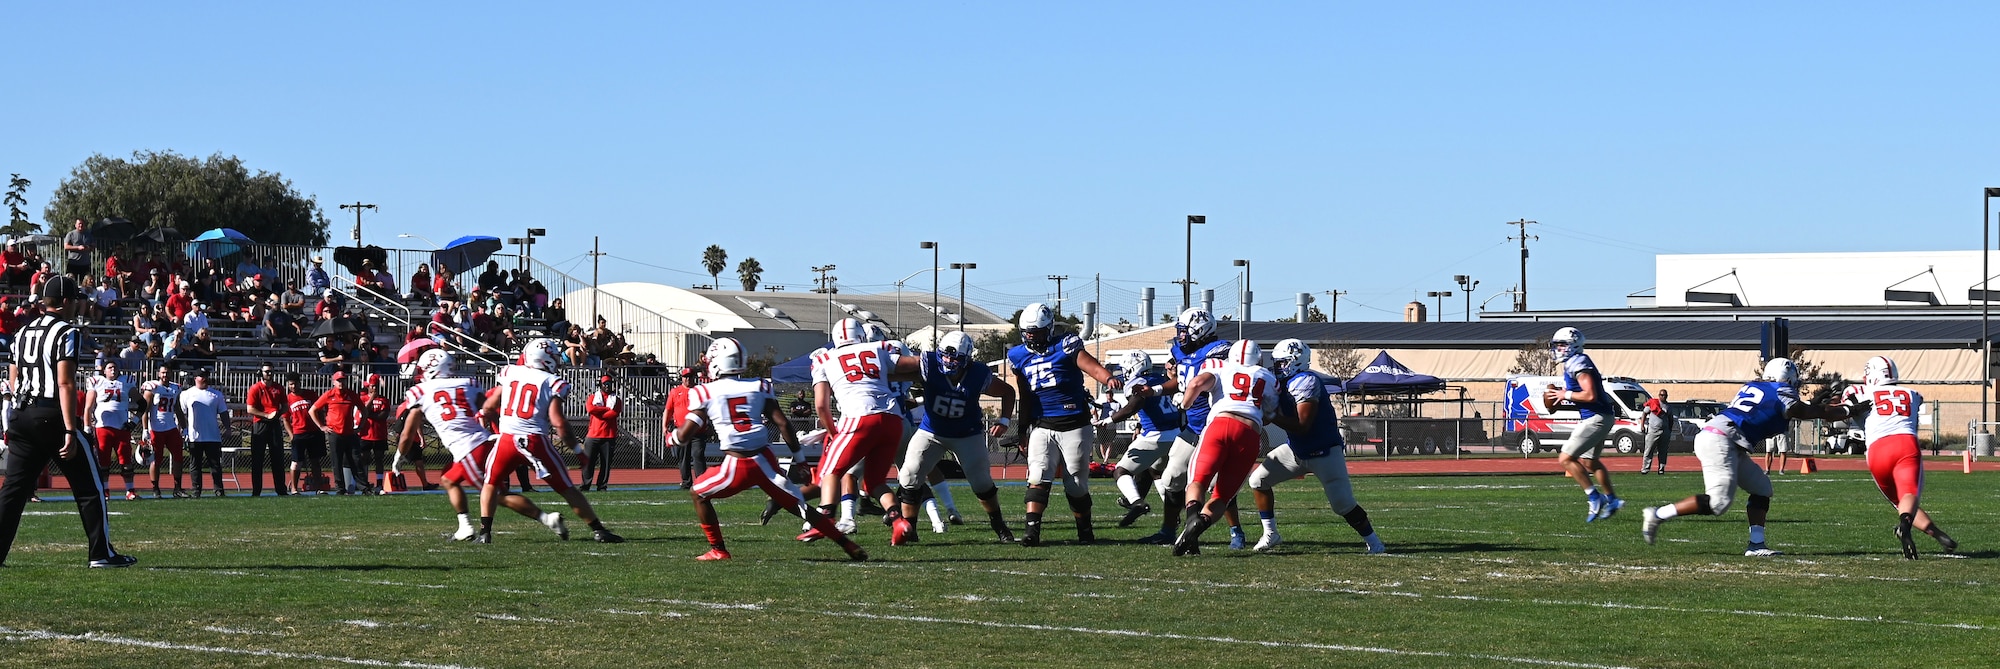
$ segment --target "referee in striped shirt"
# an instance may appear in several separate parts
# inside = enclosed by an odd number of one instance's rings
[[[53,460],[70,484],[88,539],[90,568],[125,567],[136,563],[136,558],[115,552],[108,537],[108,519],[97,473],[96,450],[84,431],[76,384],[78,359],[82,356],[84,332],[68,320],[83,295],[71,278],[59,275],[48,278],[39,290],[42,313],[17,333],[12,350],[11,380],[15,393],[9,411],[4,485],[0,485],[0,566],[4,564],[17,533],[25,504],[34,492],[37,475]]]

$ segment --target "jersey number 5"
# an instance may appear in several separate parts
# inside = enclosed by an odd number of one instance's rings
[[[846,379],[851,382],[856,382],[869,378],[879,378],[881,370],[876,361],[876,353],[872,351],[862,351],[841,356],[839,360]]]
[[[749,398],[743,397],[732,397],[727,399],[731,423],[737,432],[749,432],[757,428],[757,423],[750,410]]]
[[[1874,394],[1872,403],[1876,414],[1884,416],[1898,416],[1907,417],[1911,416],[1910,397],[1908,392],[1899,390],[1878,390]]]

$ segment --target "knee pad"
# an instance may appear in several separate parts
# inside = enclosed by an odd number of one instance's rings
[[[997,486],[975,491],[974,492],[976,498],[983,501],[994,501],[997,497]]]
[[[897,501],[903,504],[914,506],[921,505],[927,486],[923,484],[909,486],[903,486],[898,489],[896,496]]]
[[[1766,496],[1754,495],[1750,495],[1745,509],[1752,512],[1767,511],[1769,507],[1771,498]]]
[[[1048,487],[1040,486],[1031,486],[1026,489],[1025,502],[1045,505],[1050,497],[1051,491]]]
[[[1694,497],[1697,503],[1697,512],[1704,515],[1721,515],[1727,508],[1727,503],[1720,509],[1716,509],[1712,504],[1710,497],[1707,495],[1698,495]]]
[[[1092,507],[1092,498],[1088,495],[1082,495],[1080,496],[1067,496],[1067,500],[1071,509],[1076,512],[1088,514]]]

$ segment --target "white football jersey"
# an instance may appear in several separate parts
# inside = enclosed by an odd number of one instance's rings
[[[95,401],[95,418],[97,426],[116,429],[125,427],[129,418],[131,382],[123,378],[105,378],[101,374],[90,378],[89,389]]]
[[[1917,423],[1923,401],[1919,392],[1897,385],[1863,385],[1851,396],[1849,404],[1851,420],[1860,419],[1865,416],[1864,427],[1865,441],[1871,443],[1883,437],[1901,434],[1918,434]]]
[[[147,383],[143,390],[153,393],[155,397],[147,412],[147,428],[155,432],[169,432],[179,429],[175,411],[178,403],[181,387],[176,384],[153,381]]]
[[[492,435],[479,421],[477,402],[480,396],[480,389],[472,379],[464,378],[430,379],[412,387],[407,393],[406,402],[407,406],[420,408],[445,447],[451,452],[454,460],[464,458],[477,447],[490,439]]]
[[[900,413],[899,397],[886,377],[893,371],[899,356],[892,342],[868,342],[815,351],[812,355],[812,374],[814,383],[825,382],[831,386],[839,413],[844,419],[879,413]]]
[[[505,367],[496,375],[494,391],[501,396],[499,427],[501,433],[520,435],[548,435],[552,429],[547,418],[550,403],[558,398],[567,396],[571,385],[560,376],[525,366],[511,365]]]
[[[768,402],[775,401],[769,382],[761,379],[746,379],[725,377],[696,387],[691,391],[689,402],[692,408],[688,415],[713,426],[722,451],[752,452],[766,448],[771,444],[771,433],[765,424],[764,415]]]
[[[1221,366],[1206,367],[1201,373],[1213,376],[1216,382],[1208,392],[1211,412],[1226,412],[1246,417],[1259,422],[1266,422],[1265,410],[1277,407],[1279,395],[1284,388],[1272,372],[1260,366],[1247,366],[1224,362]]]

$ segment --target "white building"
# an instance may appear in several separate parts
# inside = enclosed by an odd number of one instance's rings
[[[1639,293],[1627,301],[1631,307],[1816,307],[1980,305],[1974,294],[1981,281],[1981,253],[1968,251],[1949,251],[1656,255],[1656,281],[1652,298]],[[2000,272],[2000,254],[1994,254],[1991,267]]]

